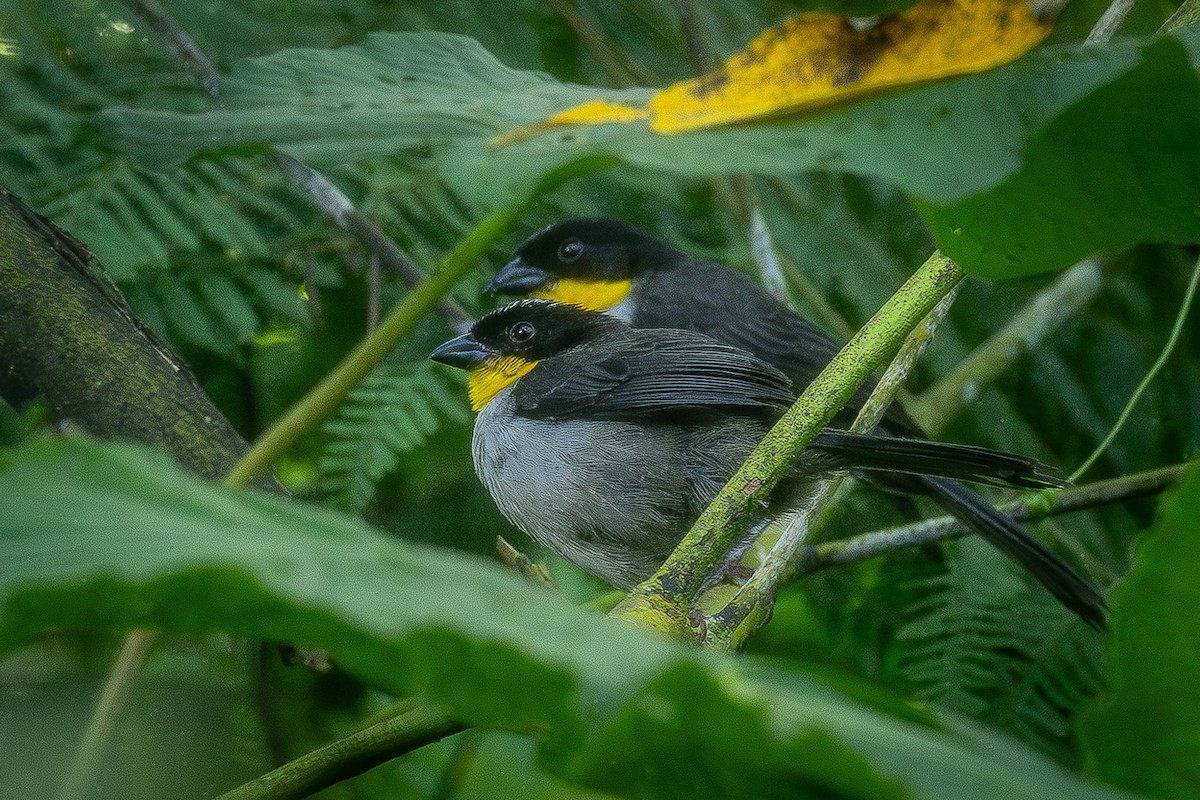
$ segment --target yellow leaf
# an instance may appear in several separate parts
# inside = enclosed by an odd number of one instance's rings
[[[860,31],[843,19],[823,12],[800,15],[766,32],[715,72],[667,88],[654,95],[649,104],[651,130],[661,133],[677,133],[757,118],[817,110],[889,89],[987,70],[1015,59],[1042,41],[1052,28],[1038,20],[1026,0],[927,0],[908,10],[882,19],[878,24]]]
[[[645,109],[598,100],[590,101],[492,140],[494,148],[562,125],[647,122],[652,131],[667,135],[727,124],[810,112],[892,89],[988,70],[1013,60],[1043,41],[1052,29],[1052,22],[1039,20],[1026,0],[926,0],[905,11],[882,18],[877,24],[862,29],[839,17],[821,12],[798,15],[756,37],[744,51],[728,59],[722,67],[703,76],[667,87],[654,95]]]
[[[604,100],[593,100],[571,108],[538,122],[515,129],[492,139],[488,145],[493,148],[498,148],[563,125],[584,124],[626,123],[647,119],[648,113],[646,109],[611,102]]]

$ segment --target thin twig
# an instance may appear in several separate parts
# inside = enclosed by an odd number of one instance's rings
[[[868,433],[878,425],[896,394],[921,355],[931,342],[935,334],[957,297],[961,285],[955,285],[912,332],[884,373],[857,415],[851,427],[854,432]]]
[[[356,209],[351,200],[323,175],[294,158],[281,152],[273,152],[272,158],[285,176],[303,191],[315,206],[342,228],[352,234],[367,247],[369,251],[410,286],[414,287],[424,281],[426,276],[391,239],[372,221]],[[452,298],[444,297],[437,303],[437,310],[456,332],[464,332],[472,322],[471,316]]]
[[[788,287],[803,304],[814,312],[817,320],[840,340],[845,341],[854,335],[855,329],[828,299],[819,287],[806,276],[797,263],[788,256],[786,252],[780,252],[778,260]]]
[[[750,200],[749,220],[751,249],[764,286],[771,294],[786,303],[790,300],[773,238],[755,197],[751,195],[748,199]]]
[[[1194,268],[1170,334],[1159,356],[1136,388],[1116,421],[1107,435],[1077,470],[1070,476],[1069,481],[1074,482],[1087,472],[1110,445],[1128,420],[1138,402],[1150,384],[1165,365],[1177,344],[1191,307],[1200,279],[1200,259]]]
[[[583,46],[609,75],[615,88],[627,88],[638,85],[652,85],[654,79],[646,70],[631,62],[600,32],[593,27],[568,0],[545,0],[546,4],[563,19],[566,24],[576,35]]]
[[[1200,0],[1185,0],[1172,16],[1160,27],[1159,33],[1170,33],[1180,28],[1200,23]]]
[[[197,44],[188,32],[178,25],[157,0],[125,0],[127,5],[144,20],[164,43],[181,66],[193,75],[204,91],[214,98],[219,95],[220,85],[220,75],[212,61]]]
[[[693,72],[699,75],[708,71],[709,65],[708,49],[701,29],[698,22],[692,0],[675,0],[675,4],[679,13],[681,29],[686,43],[688,56]]]
[[[104,685],[58,795],[58,800],[77,800],[88,796],[95,773],[131,692],[134,681],[150,651],[161,639],[156,632],[149,630],[136,630],[127,635]]]
[[[1085,41],[1085,45],[1096,45],[1106,43],[1110,40],[1125,19],[1134,4],[1134,0],[1114,0],[1101,16],[1088,36]]]
[[[1042,493],[1000,506],[1000,510],[1021,521],[1036,520],[1160,492],[1172,485],[1192,464],[1183,463],[1062,490],[1056,493]],[[860,561],[895,550],[968,534],[970,530],[953,517],[945,516],[877,531],[838,541],[807,547],[793,566],[794,572],[789,578],[834,566]]]

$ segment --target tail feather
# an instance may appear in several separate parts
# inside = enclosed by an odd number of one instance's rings
[[[975,446],[879,435],[870,435],[827,429],[813,440],[809,447],[829,460],[831,467],[919,475],[932,475],[985,484],[1017,488],[1041,488],[1066,485],[1052,468],[1031,458]]]
[[[998,510],[976,493],[967,487],[947,479],[927,476],[919,479],[933,499],[947,511],[977,533],[1003,553],[1024,567],[1064,605],[1093,627],[1103,630],[1106,625],[1106,601],[1096,588],[1082,577],[1059,556],[1048,548],[1012,517]]]

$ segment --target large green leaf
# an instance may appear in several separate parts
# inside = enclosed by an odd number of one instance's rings
[[[133,447],[43,439],[0,455],[0,544],[6,555],[0,562],[0,645],[11,647],[44,631],[153,626],[184,635],[223,629],[235,634],[324,648],[348,670],[391,691],[424,691],[458,719],[486,727],[543,731],[541,762],[569,780],[630,795],[669,797],[792,796],[804,789],[837,797],[1117,798],[1120,793],[1080,779],[1003,736],[949,715],[934,717],[848,679],[807,674],[754,659],[709,654],[589,615],[479,559],[391,540],[350,518],[255,493],[227,491],[186,475],[158,455]]]
[[[296,49],[241,62],[230,75],[223,98],[208,112],[193,115],[130,109],[109,111],[108,117],[138,156],[158,165],[229,152],[250,152],[274,145],[314,164],[331,164],[400,151],[428,152],[439,164],[448,183],[466,196],[495,205],[555,166],[589,153],[611,153],[636,166],[683,175],[710,175],[730,172],[793,173],[830,169],[883,176],[914,197],[938,236],[939,245],[974,273],[995,278],[1063,268],[1088,252],[1144,241],[1199,241],[1200,227],[1195,198],[1200,196],[1200,148],[1190,147],[1200,133],[1199,35],[1186,29],[1177,36],[1151,41],[1120,40],[1107,47],[1048,46],[1005,68],[878,98],[807,119],[739,125],[675,136],[653,135],[644,124],[561,128],[494,150],[490,140],[590,98],[640,104],[649,90],[607,91],[558,82],[545,74],[509,69],[470,38],[434,33],[376,33],[358,44],[336,50]],[[1104,214],[1082,199],[1103,200]]]
[[[1195,513],[1200,500],[1200,468],[1194,467],[1162,503],[1158,518],[1139,548],[1132,572],[1113,595],[1112,642],[1109,652],[1111,687],[1084,716],[1079,729],[1090,756],[1092,773],[1137,791],[1164,798],[1194,798],[1200,795],[1200,631],[1196,621],[1200,606],[1200,524]]]

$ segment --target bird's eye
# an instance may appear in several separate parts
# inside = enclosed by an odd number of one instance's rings
[[[584,247],[583,243],[577,238],[570,238],[561,243],[558,250],[558,257],[561,262],[572,262],[579,258],[583,253]]]
[[[535,326],[527,322],[518,322],[511,327],[509,331],[509,336],[512,341],[516,343],[524,343],[532,339],[536,332]]]

